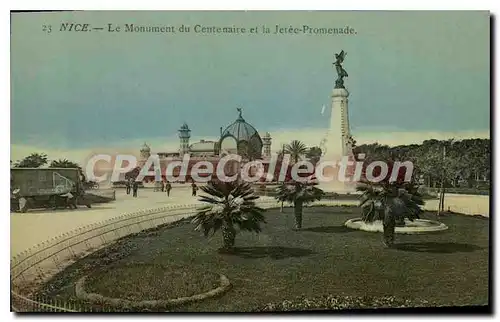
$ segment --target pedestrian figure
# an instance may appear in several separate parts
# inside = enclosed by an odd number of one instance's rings
[[[131,184],[130,180],[127,180],[126,183],[126,194],[129,195],[131,190]]]
[[[170,192],[172,188],[171,183],[170,185],[169,181],[166,181],[165,187],[167,194],[168,197],[170,194]]]
[[[193,181],[191,186],[192,188],[192,196],[196,196],[198,188],[194,181]]]
[[[164,192],[165,190],[165,183],[162,179],[161,184],[161,191]]]
[[[19,205],[19,209],[18,210],[23,213],[27,211],[28,201],[25,197],[20,196],[20,189],[18,188],[16,188],[12,193],[15,199],[17,199]]]
[[[137,197],[138,187],[138,182],[136,181],[134,181],[132,189],[133,191],[133,197]]]

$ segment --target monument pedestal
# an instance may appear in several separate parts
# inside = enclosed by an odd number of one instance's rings
[[[329,181],[322,181],[319,177],[319,188],[326,192],[345,193],[351,193],[355,192],[355,183],[352,182],[352,174],[354,173],[355,161],[352,166],[347,166],[342,169],[340,169],[340,164],[346,156],[350,161],[354,161],[351,147],[348,141],[350,135],[348,109],[348,100],[349,92],[344,88],[334,88],[332,95],[332,107],[330,123],[328,133],[322,149],[324,154],[320,161],[330,165],[323,168],[323,175]],[[339,170],[346,170],[344,176],[350,179],[348,183],[339,179]]]
[[[323,168],[322,174],[324,180],[320,179],[318,187],[319,188],[326,192],[332,192],[340,194],[355,193],[356,191],[356,182],[353,182],[352,178],[354,174],[355,162],[352,162],[352,165],[345,164],[341,168],[340,164],[345,161],[342,157],[327,156],[321,159],[327,166]],[[348,161],[354,161],[354,159],[349,156]],[[334,163],[337,166],[333,166]]]

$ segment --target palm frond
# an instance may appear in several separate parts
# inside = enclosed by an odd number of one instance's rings
[[[305,183],[299,182],[295,182],[288,184],[283,184],[276,188],[277,193],[275,199],[280,202],[287,202],[294,203],[298,201],[305,203],[310,203],[319,200],[321,200],[324,195],[324,191],[321,189],[316,187],[316,184]]]
[[[407,218],[410,220],[418,219],[422,211],[421,206],[425,205],[422,197],[418,192],[418,187],[411,183],[403,183],[397,182],[391,183],[383,182],[385,183],[375,184],[364,183],[357,186],[356,190],[362,192],[360,199],[360,207],[362,207],[362,216],[364,221],[370,222],[383,219],[383,213],[387,211],[391,212],[395,217],[400,219]]]
[[[263,213],[265,210],[257,206],[255,202],[258,198],[250,184],[245,182],[210,182],[205,186],[200,189],[208,195],[200,195],[199,201],[208,203],[208,205],[200,209],[191,222],[196,225],[195,229],[203,232],[206,237],[212,232],[215,233],[224,225],[232,226],[236,225],[242,230],[257,232],[261,231],[260,224],[266,222]]]

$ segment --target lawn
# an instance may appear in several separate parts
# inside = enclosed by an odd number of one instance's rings
[[[293,209],[287,208],[283,214],[276,210],[266,212],[266,223],[261,234],[241,233],[236,238],[236,252],[232,254],[218,253],[222,238],[219,233],[208,239],[193,230],[193,225],[182,223],[126,238],[77,262],[61,273],[45,286],[45,292],[66,299],[73,298],[75,280],[89,273],[86,289],[105,296],[139,300],[148,300],[173,298],[205,292],[218,284],[218,274],[226,275],[234,287],[222,297],[174,308],[178,311],[248,311],[263,308],[268,304],[303,298],[334,296],[382,298],[390,296],[397,299],[405,299],[416,305],[441,306],[488,305],[488,285],[489,219],[460,215],[448,215],[440,220],[450,227],[447,231],[424,235],[397,235],[395,249],[387,249],[382,246],[381,234],[351,230],[342,226],[347,219],[360,216],[358,207],[312,207],[304,209],[303,231],[293,231]],[[424,218],[434,219],[434,215],[425,213]]]

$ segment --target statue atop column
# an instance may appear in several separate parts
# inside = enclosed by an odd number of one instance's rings
[[[332,64],[335,65],[335,66],[338,77],[336,81],[335,82],[335,88],[345,88],[344,86],[344,82],[343,78],[348,76],[347,71],[343,68],[342,64],[346,56],[346,53],[342,50],[339,54],[335,54],[335,62]]]
[[[242,116],[242,108],[237,108],[236,111],[237,109],[239,116],[238,114],[238,119],[236,120],[240,121],[244,121],[243,117]]]

